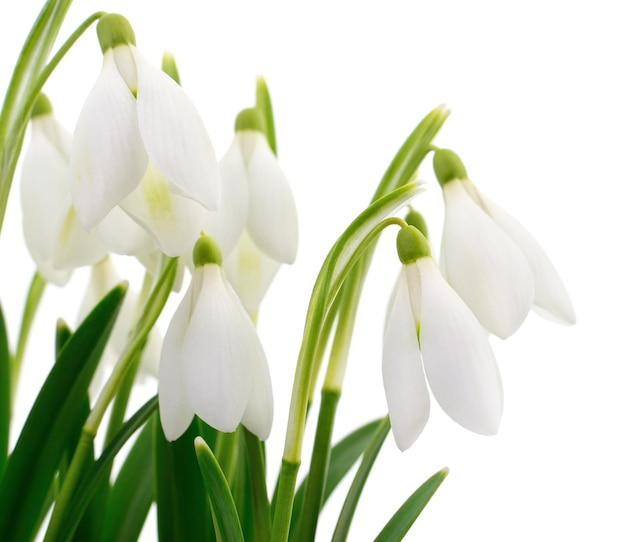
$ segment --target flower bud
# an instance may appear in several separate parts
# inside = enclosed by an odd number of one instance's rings
[[[40,93],[35,102],[31,114],[31,119],[41,116],[47,115],[52,113],[53,109],[52,105],[50,101],[44,93]]]
[[[203,232],[193,248],[193,259],[195,268],[209,264],[213,264],[222,265],[222,255],[219,247],[215,241],[205,233]]]
[[[255,108],[248,108],[241,111],[238,115],[235,122],[235,132],[246,131],[256,131],[265,134],[265,121],[260,111]]]
[[[408,225],[413,226],[425,237],[427,238],[429,237],[426,222],[422,214],[411,207],[405,218]]]
[[[136,42],[134,32],[128,20],[120,14],[107,14],[99,19],[97,26],[97,33],[102,52],[104,53],[109,49],[121,45],[131,45],[136,46]]]
[[[435,151],[433,159],[433,167],[439,183],[442,187],[447,183],[453,180],[459,179],[460,180],[467,179],[467,173],[464,164],[456,153],[448,149],[439,149]]]
[[[408,264],[416,261],[421,258],[430,256],[430,248],[427,239],[418,229],[410,225],[399,230],[396,242],[398,256],[402,264]]]

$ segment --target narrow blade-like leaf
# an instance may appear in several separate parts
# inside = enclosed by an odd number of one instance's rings
[[[102,538],[102,542],[133,542],[137,540],[143,526],[154,496],[154,465],[152,449],[154,424],[148,422],[143,428],[125,460],[112,488],[105,515],[104,528]]]
[[[7,459],[11,413],[11,362],[5,323],[1,306],[0,308],[0,481],[2,476]]]
[[[231,542],[239,542],[244,540],[239,519],[229,486],[216,458],[211,450],[201,437],[197,437],[194,442],[198,462],[207,493],[208,493],[218,534],[220,540]]]
[[[168,442],[163,433],[159,419],[155,417],[154,423],[155,427],[156,479],[156,496],[159,539],[175,542],[202,542],[216,540],[209,503],[194,449],[194,438],[202,432],[199,419],[195,418],[190,427],[180,438],[173,442]]]
[[[76,428],[80,423],[82,403],[124,297],[126,286],[117,286],[101,301],[67,342],[47,378],[32,408],[13,452],[6,466],[0,489],[0,537],[4,540],[28,540],[34,535],[33,531],[69,439],[75,434]]]
[[[410,496],[394,515],[376,538],[374,542],[392,542],[401,541],[407,533],[414,522],[420,514],[448,474],[449,470],[445,468],[436,473],[427,480]]]

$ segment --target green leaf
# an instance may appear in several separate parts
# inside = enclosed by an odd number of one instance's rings
[[[256,82],[256,102],[255,107],[260,111],[264,118],[265,122],[266,136],[270,147],[275,155],[277,155],[277,147],[273,114],[272,104],[267,84],[262,76],[258,76]]]
[[[407,533],[414,522],[420,514],[448,474],[449,470],[445,468],[436,473],[420,486],[405,502],[398,510],[375,539],[375,542],[393,542],[402,540]]]
[[[8,340],[2,308],[0,306],[0,480],[2,479],[2,475],[7,461],[9,440],[11,413],[11,358],[9,350]]]
[[[158,403],[156,395],[143,405],[121,428],[105,449],[98,459],[82,477],[81,481],[72,498],[72,505],[64,518],[64,522],[59,531],[58,540],[66,540],[71,537],[80,521],[87,507],[97,493],[103,482],[108,482],[106,477],[110,472],[112,462],[124,445],[135,432],[145,424],[156,411]]]
[[[4,540],[27,540],[31,538],[63,454],[81,419],[81,405],[109,336],[126,291],[126,286],[117,286],[99,303],[65,345],[39,393],[22,430],[15,448],[7,464],[0,489],[0,537]]]
[[[346,540],[351,522],[363,489],[380,450],[390,430],[390,426],[389,417],[387,416],[380,421],[373,436],[364,453],[362,461],[358,469],[348,493],[338,519],[335,531],[333,535],[333,542],[342,542]]]
[[[210,499],[215,525],[219,540],[230,542],[236,542],[244,540],[239,519],[229,486],[216,458],[207,444],[201,437],[197,437],[194,441],[195,450],[203,480]]]
[[[450,112],[445,106],[438,106],[431,111],[417,126],[407,138],[392,160],[379,185],[372,200],[373,201],[399,187],[404,185],[412,180],[419,166],[431,148],[432,141],[442,127]]]
[[[130,451],[116,479],[112,489],[105,516],[105,523],[102,538],[103,542],[131,542],[137,540],[144,524],[154,496],[154,458],[152,450],[154,423],[147,423],[142,430]]]
[[[156,484],[157,517],[159,540],[171,542],[200,542],[216,540],[211,514],[211,510],[194,449],[194,438],[202,432],[200,420],[196,417],[186,432],[174,442],[167,442],[159,420],[156,416],[153,422],[155,426]]]
[[[271,520],[270,505],[268,495],[264,444],[253,434],[243,427],[246,444],[250,482],[255,530],[257,534],[255,540],[262,541],[270,540],[271,530]]]
[[[375,420],[357,429],[345,437],[332,448],[330,458],[326,482],[323,495],[322,506],[361,456],[381,424],[381,420]],[[294,503],[294,520],[291,525],[296,525],[301,512],[304,495],[304,491],[308,480],[308,475],[302,481],[295,496]]]

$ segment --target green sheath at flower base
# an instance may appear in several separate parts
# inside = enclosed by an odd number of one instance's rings
[[[113,48],[120,45],[136,45],[134,32],[128,20],[120,14],[107,14],[100,19],[97,25],[97,33],[102,52],[105,53],[109,48]]]
[[[31,113],[31,118],[37,118],[35,117],[51,114],[53,110],[52,104],[45,94],[40,93],[36,100]]]
[[[442,187],[449,182],[458,179],[460,180],[467,179],[467,173],[464,164],[456,153],[448,149],[437,149],[433,158],[433,167],[439,183]]]
[[[209,264],[213,264],[222,265],[222,256],[220,248],[214,240],[203,232],[194,247],[193,256],[194,266],[198,267]]]
[[[421,258],[430,256],[430,248],[426,237],[414,226],[409,225],[402,228],[398,233],[396,243],[398,256],[402,264],[408,264],[416,261]]]
[[[255,108],[248,108],[241,111],[237,116],[235,123],[235,132],[246,131],[257,131],[265,134],[265,121],[260,111]]]
[[[429,237],[426,222],[422,214],[412,208],[410,209],[406,216],[405,215],[405,220],[408,225],[413,226],[421,233],[427,238]]]
[[[163,55],[162,62],[162,71],[168,75],[179,85],[181,84],[178,70],[175,59],[172,53],[165,51]]]

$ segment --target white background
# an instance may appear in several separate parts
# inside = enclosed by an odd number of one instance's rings
[[[400,454],[391,439],[386,443],[358,509],[351,541],[371,540],[412,490],[440,467],[450,466],[450,474],[407,538],[432,541],[625,540],[625,471],[624,416],[626,412],[624,318],[624,154],[626,147],[625,21],[618,1],[536,1],[338,2],[207,2],[180,0],[173,2],[76,1],[60,34],[63,38],[94,9],[121,12],[133,23],[139,49],[157,65],[164,48],[176,54],[183,85],[201,110],[218,155],[227,149],[236,112],[253,104],[255,75],[262,73],[268,81],[274,103],[280,161],[291,181],[302,227],[297,264],[281,270],[261,312],[259,327],[270,360],[278,413],[268,446],[270,476],[276,471],[282,447],[289,392],[310,289],[327,250],[346,225],[365,206],[394,153],[419,120],[436,105],[446,102],[453,112],[435,142],[459,153],[477,187],[524,223],[551,255],[574,301],[579,322],[573,327],[560,327],[531,314],[521,330],[507,341],[493,340],[505,387],[505,410],[499,435],[489,438],[473,435],[448,419],[435,404],[426,430],[411,450]],[[335,433],[338,439],[356,426],[386,413],[380,370],[381,334],[386,303],[397,272],[392,236],[384,237],[366,287]],[[87,274],[78,271],[68,290],[47,289],[27,358],[16,419],[18,425],[51,362],[54,322],[59,314],[72,323]],[[100,70],[101,56],[94,32],[91,28],[45,87],[60,120],[72,130],[83,101]],[[14,191],[0,241],[0,297],[14,342],[23,298],[34,268],[22,245],[18,197]],[[18,50],[40,6],[31,1],[2,6],[0,20],[0,88],[5,88]],[[427,158],[420,172],[428,190],[413,202],[427,217],[435,247],[439,242],[443,213],[442,199]],[[329,540],[346,486],[330,502],[317,539]]]

